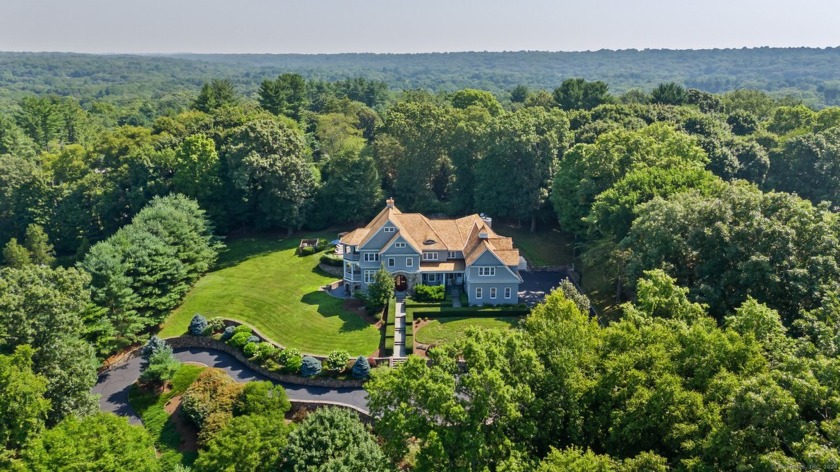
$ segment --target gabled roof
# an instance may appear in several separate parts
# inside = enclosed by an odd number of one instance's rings
[[[354,246],[358,245],[360,242],[366,238],[369,231],[369,228],[358,228],[345,235],[340,238],[340,243],[347,245]]]
[[[467,265],[471,265],[483,253],[489,250],[506,266],[516,266],[519,262],[519,251],[515,249],[511,238],[498,235],[491,228],[480,216],[475,214],[456,219],[431,220],[419,213],[403,213],[394,206],[393,199],[389,199],[385,208],[364,227],[357,229],[341,238],[341,243],[362,247],[370,241],[389,220],[398,231],[383,248],[389,246],[400,236],[419,253],[424,250],[449,251],[462,251]]]

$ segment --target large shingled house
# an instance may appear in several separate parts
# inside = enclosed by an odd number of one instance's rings
[[[522,279],[518,271],[520,260],[519,251],[515,249],[511,238],[497,235],[491,228],[492,221],[476,214],[456,219],[430,219],[419,213],[402,213],[394,204],[394,199],[388,199],[385,208],[366,226],[356,229],[340,238],[340,248],[343,252],[345,289],[349,292],[365,291],[379,268],[384,267],[394,278],[396,292],[409,291],[417,284],[463,287],[471,305],[518,304],[518,290]]]

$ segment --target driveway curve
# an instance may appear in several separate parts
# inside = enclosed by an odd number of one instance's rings
[[[174,355],[183,362],[199,363],[225,370],[235,381],[242,382],[261,380],[269,380],[284,387],[290,400],[295,401],[318,402],[351,406],[367,413],[367,392],[361,388],[337,388],[304,386],[274,381],[254,371],[227,353],[218,350],[198,348],[183,348],[174,350]],[[131,385],[139,378],[143,358],[136,357],[100,375],[92,393],[100,394],[100,407],[104,411],[128,417],[131,423],[140,423],[140,419],[128,403],[128,392]]]

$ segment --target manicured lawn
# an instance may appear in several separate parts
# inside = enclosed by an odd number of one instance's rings
[[[191,319],[196,312],[210,318],[218,316],[239,320],[251,324],[271,339],[285,346],[297,348],[306,353],[327,354],[334,349],[347,350],[352,356],[369,355],[379,348],[380,332],[356,314],[343,309],[343,301],[318,290],[322,286],[336,279],[317,268],[321,253],[303,257],[296,255],[296,249],[301,237],[312,238],[319,237],[330,240],[335,238],[335,233],[297,235],[288,238],[274,235],[256,235],[227,241],[228,250],[221,257],[217,269],[203,277],[189,293],[180,307],[164,322],[160,337],[176,336],[185,333]]]
[[[510,328],[516,325],[522,317],[516,317],[504,316],[493,318],[454,318],[434,319],[414,333],[416,341],[423,344],[438,344],[446,342],[450,342],[462,336],[465,330],[469,327],[477,327],[485,329],[500,328]]]
[[[129,403],[141,418],[144,426],[155,441],[156,447],[161,455],[161,462],[165,470],[170,470],[177,464],[191,465],[197,456],[196,452],[186,452],[182,453],[178,450],[181,438],[173,422],[169,421],[170,416],[164,409],[167,402],[174,397],[182,394],[192,384],[204,367],[193,365],[182,365],[171,380],[171,390],[163,394],[141,390],[136,384],[132,385],[129,394]]]
[[[574,261],[572,252],[574,241],[573,236],[563,232],[556,228],[538,227],[536,233],[531,233],[528,226],[519,227],[497,223],[492,226],[498,234],[513,238],[514,246],[520,250],[520,254],[533,266],[546,266],[569,265]]]

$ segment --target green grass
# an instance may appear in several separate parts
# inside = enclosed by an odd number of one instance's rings
[[[462,336],[468,327],[478,327],[483,329],[504,328],[511,328],[517,325],[521,317],[514,317],[505,316],[493,318],[458,318],[436,319],[431,321],[414,333],[415,339],[420,343],[430,345],[451,342]]]
[[[495,224],[493,230],[499,234],[513,238],[514,245],[532,266],[546,266],[569,265],[573,264],[573,254],[574,236],[564,232],[557,228],[540,228],[534,233],[530,232],[527,226],[518,227],[509,225]]]
[[[336,279],[317,268],[321,253],[301,257],[295,254],[301,238],[330,238],[331,233],[297,235],[288,238],[270,235],[252,235],[227,242],[228,249],[220,258],[217,269],[201,278],[186,297],[182,305],[165,320],[160,334],[163,338],[184,334],[191,319],[196,312],[210,318],[218,316],[243,321],[255,327],[268,337],[285,346],[297,348],[307,353],[326,354],[335,349],[347,350],[352,356],[369,355],[378,349],[380,332],[356,314],[342,309],[343,301],[317,289]]]
[[[179,452],[180,437],[164,408],[165,404],[172,398],[181,394],[192,384],[204,367],[193,365],[182,365],[171,380],[171,390],[163,394],[141,390],[136,384],[132,385],[129,392],[129,402],[132,407],[142,419],[143,425],[155,441],[156,446],[161,455],[161,463],[166,466],[163,470],[168,470],[178,463],[190,466],[197,456],[196,452]]]

